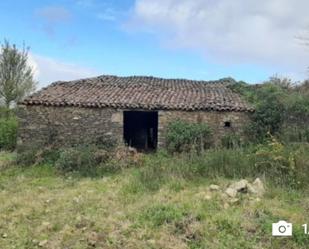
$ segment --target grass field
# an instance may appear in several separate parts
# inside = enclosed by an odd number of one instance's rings
[[[140,168],[127,169],[98,178],[83,178],[72,175],[64,177],[57,174],[53,166],[44,165],[22,168],[11,165],[15,154],[1,153],[0,158],[0,248],[75,248],[133,248],[210,248],[217,249],[248,248],[252,249],[271,248],[309,248],[309,235],[304,234],[302,224],[309,223],[309,195],[307,190],[295,190],[273,186],[266,183],[266,193],[261,199],[242,193],[238,202],[230,203],[220,191],[212,192],[208,189],[210,184],[219,184],[223,190],[233,181],[229,179],[217,178],[208,179],[207,177],[190,179],[172,177],[155,188],[148,188],[138,179]],[[271,236],[271,223],[284,219],[293,223],[293,238],[275,238]]]

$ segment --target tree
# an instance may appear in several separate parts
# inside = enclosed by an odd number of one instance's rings
[[[270,76],[269,83],[272,84],[273,84],[280,87],[281,88],[285,90],[293,90],[293,89],[296,85],[297,84],[290,79],[288,78],[283,78],[279,77],[276,75],[271,77]]]
[[[12,103],[16,103],[29,94],[35,90],[36,83],[33,77],[33,69],[29,66],[28,61],[28,54],[29,48],[23,46],[22,50],[18,50],[15,44],[11,45],[6,39],[1,46],[0,55],[0,97],[3,102],[8,109]]]

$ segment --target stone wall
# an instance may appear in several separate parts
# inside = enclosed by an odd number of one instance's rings
[[[221,138],[225,135],[230,134],[236,134],[242,136],[244,128],[250,121],[249,113],[243,112],[214,112],[196,111],[192,112],[178,111],[159,111],[158,143],[158,147],[164,147],[166,142],[165,137],[168,125],[171,121],[179,119],[184,121],[196,123],[205,123],[209,125],[213,132],[213,141],[216,146],[221,142]],[[230,122],[231,127],[225,127],[225,122]]]
[[[18,136],[18,144],[27,146],[44,145],[53,143],[60,146],[72,144],[80,144],[104,140],[112,140],[116,143],[123,143],[123,110],[108,108],[88,108],[66,107],[22,106],[19,107],[18,116],[20,122]],[[196,111],[192,112],[178,111],[159,111],[158,138],[158,147],[161,148],[165,146],[165,136],[168,125],[171,121],[178,119],[196,123],[200,122],[207,123],[212,129],[215,144],[219,144],[223,135],[231,133],[242,134],[243,128],[249,121],[249,114],[242,112],[210,112]],[[231,127],[224,127],[224,122],[231,122]]]
[[[20,106],[18,112],[19,123],[18,140],[18,145],[32,146],[50,144],[52,143],[60,146],[72,144],[81,144],[103,140],[108,141],[112,140],[116,142],[122,142],[123,124],[123,117],[122,112],[115,109],[84,108],[68,107],[55,107],[33,106]]]

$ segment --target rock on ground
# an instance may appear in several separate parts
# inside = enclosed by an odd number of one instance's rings
[[[220,190],[220,186],[212,184],[212,185],[209,186],[209,189],[212,191],[216,191]]]
[[[265,189],[263,184],[261,180],[258,177],[252,184],[248,184],[248,192],[256,195],[261,196],[265,193]]]
[[[44,241],[40,241],[38,245],[40,246],[38,247],[44,247],[48,242],[48,240],[42,240]]]
[[[248,193],[256,195],[260,197],[261,196],[265,193],[265,189],[263,184],[261,180],[258,177],[252,184],[248,182],[248,181],[244,179],[237,182],[232,183],[226,190],[225,192],[229,197],[234,198],[235,198],[238,192],[244,193]]]
[[[230,197],[235,198],[237,194],[237,190],[233,188],[230,188],[230,187],[226,189],[225,193]]]
[[[230,185],[230,188],[234,189],[238,192],[245,192],[247,190],[248,182],[247,180],[241,180],[239,181],[234,183]]]

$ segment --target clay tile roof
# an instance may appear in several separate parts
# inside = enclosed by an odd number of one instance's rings
[[[65,106],[91,107],[102,108],[107,107],[127,109],[172,110],[204,110],[227,111],[255,111],[240,96],[227,87],[230,84],[229,79],[216,81],[197,81],[181,79],[166,79],[151,77],[140,76],[122,77],[104,75],[98,77],[66,82],[56,82],[26,98],[19,104],[28,105]]]

